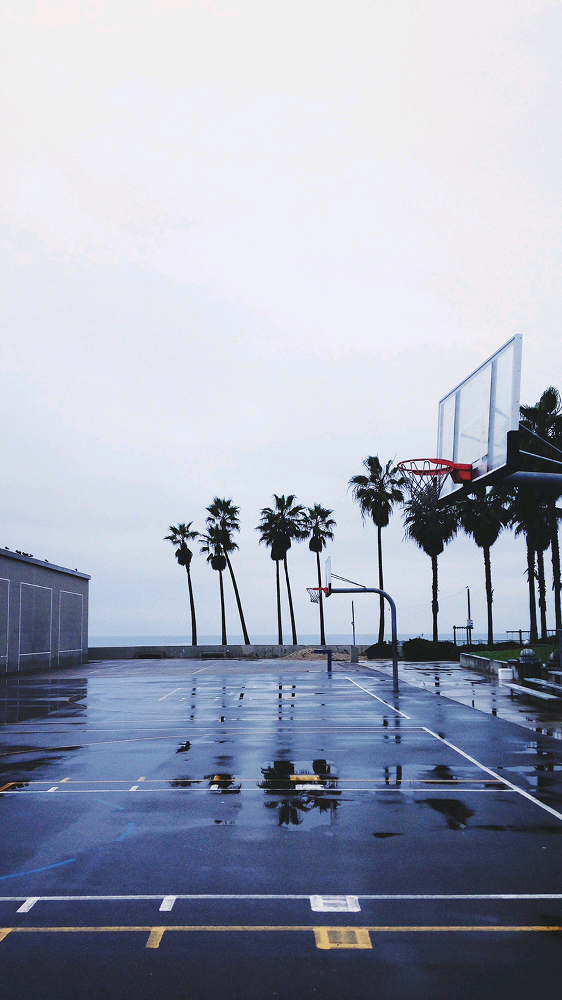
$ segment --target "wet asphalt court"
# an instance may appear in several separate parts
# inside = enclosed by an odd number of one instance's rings
[[[335,664],[331,677],[320,662],[171,660],[91,665],[44,675],[23,675],[0,685],[0,994],[5,1000],[35,998],[207,998],[217,1000],[424,998],[527,998],[558,983],[562,953],[562,880],[560,876],[562,743],[401,681],[401,695],[393,697],[390,677],[361,665]]]

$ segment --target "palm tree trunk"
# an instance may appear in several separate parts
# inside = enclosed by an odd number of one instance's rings
[[[219,571],[220,590],[221,612],[222,640],[222,645],[227,645],[226,620],[225,613],[224,590],[222,574],[222,571]]]
[[[323,596],[321,576],[320,559],[319,553],[316,552],[318,584],[319,590],[319,605],[320,627],[320,646],[326,646],[323,607]]]
[[[379,589],[384,590],[383,579],[382,543],[382,530],[381,526],[377,526],[378,558],[378,563]],[[384,599],[381,595],[380,600],[379,629],[378,643],[381,644],[384,642],[385,621]]]
[[[544,566],[544,551],[538,548],[537,553],[538,583],[539,595],[539,605],[541,628],[541,641],[546,643],[547,637],[546,606],[546,588]]]
[[[245,644],[250,644],[249,636],[247,631],[240,598],[238,589],[231,563],[228,556],[225,551],[225,556],[230,574],[238,609]]]
[[[288,598],[291,622],[293,643],[295,645],[298,643],[295,622],[292,598],[288,571],[287,558],[285,554],[284,559],[284,565],[286,580]]]
[[[279,645],[283,645],[282,619],[281,614],[280,580],[279,575],[279,560],[275,560],[276,572],[276,584],[277,606],[278,632],[278,639]]]
[[[553,577],[553,586],[555,610],[555,626],[557,630],[562,629],[561,590],[562,590],[561,573],[559,540],[558,533],[558,520],[556,512],[556,501],[553,501],[551,508],[551,553]]]
[[[193,646],[197,646],[197,632],[195,610],[191,578],[190,573],[190,566],[186,567],[188,582],[188,587],[190,604],[191,618],[192,644]]]
[[[535,643],[538,639],[536,607],[535,582],[535,552],[527,540],[527,570],[529,593],[530,632],[530,641]]]
[[[491,647],[493,644],[493,619],[492,610],[493,594],[491,574],[491,567],[490,546],[484,546],[483,549],[485,568],[485,582],[487,607],[488,646]]]
[[[439,609],[438,598],[438,558],[435,554],[431,556],[432,566],[432,606],[433,628],[433,642],[438,643],[438,613]]]

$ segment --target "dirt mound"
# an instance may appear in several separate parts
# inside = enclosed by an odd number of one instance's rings
[[[326,654],[322,653],[315,653],[313,647],[295,651],[283,658],[289,660],[311,660],[326,661]],[[333,658],[335,660],[342,661],[349,660],[349,653],[334,653]]]

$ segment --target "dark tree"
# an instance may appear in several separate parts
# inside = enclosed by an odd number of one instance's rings
[[[169,526],[169,535],[163,540],[169,540],[175,546],[175,554],[178,564],[185,567],[187,575],[191,617],[192,645],[197,646],[197,633],[195,609],[190,570],[191,562],[193,554],[187,543],[199,537],[198,532],[190,530],[193,522],[186,523],[188,524],[181,523],[176,526]]]

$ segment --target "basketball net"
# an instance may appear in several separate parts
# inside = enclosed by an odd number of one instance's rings
[[[439,500],[447,475],[452,474],[452,463],[445,460],[426,458],[428,459],[416,459],[400,461],[397,466],[404,478],[409,492],[412,499],[416,500],[424,496]]]
[[[328,593],[327,588],[320,588],[316,587],[314,588],[306,588],[312,603],[319,604],[320,602],[320,593],[323,592],[326,594]]]

